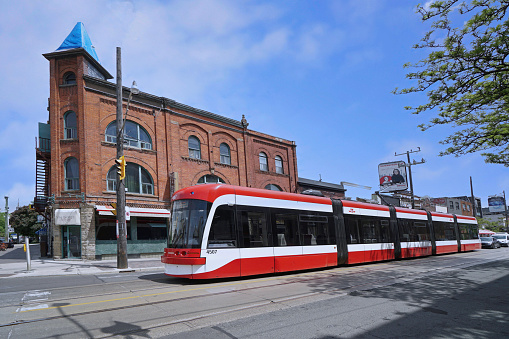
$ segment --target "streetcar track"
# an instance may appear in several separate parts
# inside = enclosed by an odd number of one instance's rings
[[[427,259],[425,264],[432,266],[433,263],[438,262],[450,261],[459,257],[457,253],[453,253],[446,256],[438,257],[426,257],[410,258],[399,261],[390,261],[375,263],[364,264],[353,266],[345,266],[335,267],[330,269],[326,268],[319,270],[314,270],[302,273],[297,273],[295,277],[297,279],[307,275],[316,274],[320,274],[320,276],[312,279],[320,279],[342,275],[347,276],[354,274],[360,274],[380,271],[385,270],[387,265],[393,265],[397,267],[408,266],[416,267],[415,262]],[[164,290],[170,288],[189,286],[184,284],[169,286],[158,286],[135,289],[127,289],[123,291],[113,292],[106,292],[99,294],[91,294],[73,297],[64,297],[56,299],[46,300],[47,303],[57,303],[61,301],[77,300],[95,297],[137,293],[152,290]],[[43,290],[49,292],[70,290],[75,291],[77,286],[70,286],[68,287],[61,287]],[[22,307],[31,302],[27,303],[4,304],[0,306],[0,309],[5,309],[11,307]],[[262,278],[262,280],[283,279],[288,278],[289,273],[282,273],[272,278]],[[463,258],[475,256],[476,252],[459,254]],[[101,283],[100,286],[108,285],[119,286],[120,282],[110,282],[106,283]],[[98,284],[79,285],[78,288],[82,288],[97,287]],[[152,280],[150,281],[164,281],[170,279],[166,277]],[[171,291],[154,294],[158,295],[174,293],[172,290]],[[135,296],[133,297],[120,298],[117,300],[139,298]],[[229,285],[217,285],[219,286],[207,287],[208,288],[214,288]],[[242,281],[249,282],[255,281],[252,279]],[[449,268],[449,266],[443,266],[439,269]],[[500,257],[496,257],[494,260],[500,259]],[[432,269],[425,272],[434,271]],[[71,304],[75,306],[81,304]],[[269,285],[273,287],[278,285]],[[8,292],[12,294],[17,292]]]
[[[201,298],[236,293],[244,293],[248,291],[273,287],[321,280],[339,276],[341,272],[334,272],[313,277],[309,276],[312,272],[300,274],[293,279],[287,280],[274,284],[259,286],[248,287],[238,290],[230,290],[178,298],[168,299],[123,306],[113,307],[98,310],[79,312],[70,314],[39,318],[28,320],[19,320],[5,324],[0,324],[0,328],[48,321],[82,316],[97,313],[102,313],[149,306],[188,300],[197,300]],[[329,294],[333,293],[337,296],[351,293],[351,289],[358,290],[370,285],[370,289],[383,287],[414,280],[420,279],[427,274],[437,274],[444,270],[457,269],[479,265],[481,263],[475,262],[461,262],[456,264],[444,266],[437,268],[426,268],[410,277],[405,273],[401,273],[395,276],[378,278],[379,279],[365,279],[360,283],[351,284],[336,288],[319,291],[302,293],[292,296],[283,298],[283,299],[292,300],[320,294]],[[144,331],[148,329],[172,325],[192,320],[201,319],[238,310],[239,306],[224,310],[211,312],[194,317],[172,321],[151,327],[146,327],[134,331],[130,330],[125,333]],[[122,299],[138,299],[159,295],[217,288],[238,285],[238,283],[232,284],[225,284],[210,286],[205,286],[193,289],[173,291],[123,298]],[[240,309],[246,309],[258,307],[273,303],[282,302],[279,297],[275,299],[269,299],[249,305],[243,305]],[[375,273],[381,269],[377,267],[376,268],[351,271],[347,272],[346,276],[362,273]],[[43,309],[42,310],[62,308],[96,303],[107,302],[105,301],[99,301],[88,303],[66,305]],[[498,257],[496,258],[484,258],[484,263],[500,260],[502,258]],[[271,279],[265,279],[261,281],[276,280],[289,277],[275,277]],[[121,332],[107,337],[123,334],[125,332]],[[246,283],[254,281],[246,281]]]

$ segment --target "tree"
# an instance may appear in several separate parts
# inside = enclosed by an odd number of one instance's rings
[[[436,111],[437,115],[426,124],[418,125],[424,131],[436,125],[451,125],[455,127],[455,131],[439,143],[448,146],[439,154],[457,156],[480,151],[486,162],[509,166],[509,33],[508,2],[492,0],[472,0],[468,3],[457,0],[436,0],[430,4],[420,5],[416,9],[424,21],[432,20],[431,28],[414,48],[431,50],[430,54],[424,59],[414,64],[408,63],[403,67],[416,69],[406,75],[408,79],[417,80],[416,86],[400,90],[395,89],[393,93],[400,94],[426,92],[428,101],[416,107],[404,107],[416,114],[428,111]]]
[[[0,237],[6,236],[5,235],[5,212],[0,212]]]
[[[477,218],[479,228],[482,229],[486,229],[495,232],[505,232],[506,228],[504,224],[504,220],[503,216],[500,216],[498,221],[490,221],[486,219],[482,218]]]
[[[16,233],[25,236],[34,237],[36,231],[40,228],[40,224],[37,221],[37,212],[33,211],[27,205],[22,207],[18,208],[10,214],[9,223],[14,229]]]

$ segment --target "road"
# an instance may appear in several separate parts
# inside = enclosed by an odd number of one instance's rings
[[[478,338],[509,337],[509,308],[506,301],[509,291],[509,248],[483,250],[467,253],[338,268],[299,273],[214,281],[190,281],[166,277],[160,272],[59,277],[33,277],[2,279],[0,289],[0,338],[103,338],[110,337],[151,338],[159,337],[176,338],[390,338],[398,337],[427,338],[445,337]]]

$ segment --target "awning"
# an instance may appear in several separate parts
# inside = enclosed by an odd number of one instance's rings
[[[165,218],[169,218],[171,214],[170,210],[166,209],[157,209],[143,208],[129,207],[131,217],[148,217]],[[113,207],[108,205],[107,206],[101,205],[96,205],[95,207],[99,214],[100,215],[114,216],[113,212],[112,214]]]

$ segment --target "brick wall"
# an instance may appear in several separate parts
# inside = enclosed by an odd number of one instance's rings
[[[297,183],[296,146],[293,142],[247,129],[247,124],[184,105],[169,99],[142,93],[132,98],[127,118],[139,125],[149,134],[152,141],[152,150],[126,147],[124,153],[127,162],[141,165],[150,175],[154,184],[154,195],[127,193],[127,204],[155,207],[168,207],[172,192],[179,188],[195,185],[203,175],[215,175],[228,184],[262,188],[269,184],[278,185],[283,191],[296,192]],[[79,53],[67,54],[61,57],[47,57],[50,62],[50,89],[51,163],[51,191],[57,198],[65,196],[69,193],[85,193],[85,200],[90,203],[102,203],[116,200],[115,192],[108,192],[106,178],[116,156],[116,145],[105,140],[106,127],[116,119],[116,99],[114,83],[84,75],[85,56]],[[80,191],[66,193],[64,183],[64,160],[73,156],[79,161]],[[77,139],[64,140],[64,114],[71,109],[77,116]],[[189,157],[188,140],[191,135],[200,139],[201,160]],[[220,163],[220,143],[227,143],[231,153],[231,165]],[[74,71],[78,82],[74,85],[62,85],[64,73]],[[259,152],[267,153],[268,159],[268,171],[261,171],[259,167]],[[283,161],[283,175],[275,172],[275,159],[278,155]],[[124,114],[126,107],[128,91],[124,89]],[[176,177],[173,188],[170,178],[172,174]]]

